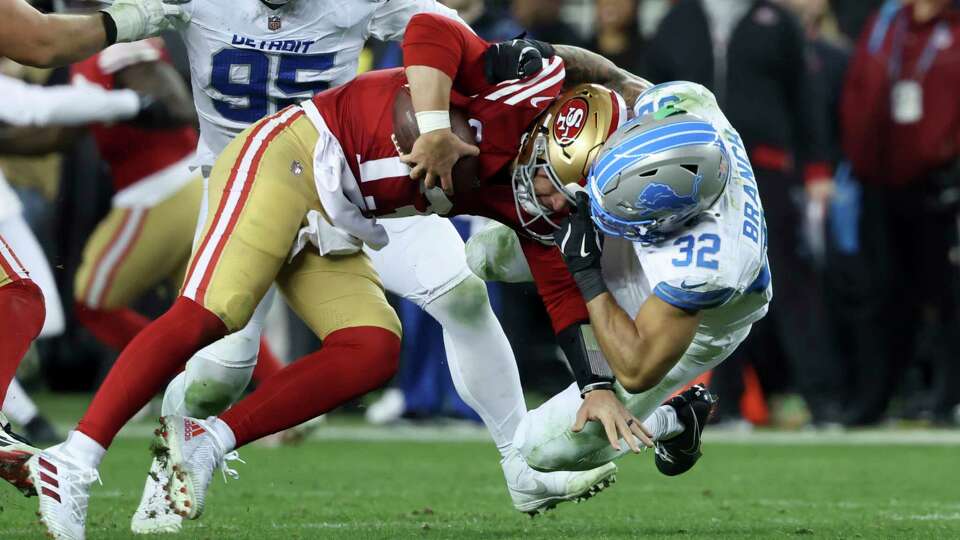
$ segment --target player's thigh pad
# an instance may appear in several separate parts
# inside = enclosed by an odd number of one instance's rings
[[[378,222],[387,230],[390,240],[388,245],[378,251],[365,248],[386,289],[423,307],[455,287],[472,274],[467,266],[463,241],[450,220],[434,215],[389,219],[383,219]]]
[[[153,206],[113,208],[99,224],[85,245],[82,262],[75,279],[75,299],[88,307],[96,309],[114,309],[128,305],[147,291],[166,281],[171,280],[181,271],[190,255],[195,220],[201,197],[201,178],[197,176],[168,198]]]
[[[317,138],[316,130],[298,107],[290,107],[274,115],[266,117],[244,131],[230,143],[215,163],[208,180],[209,206],[203,232],[190,261],[181,294],[197,302],[221,318],[231,332],[244,327],[286,260],[297,233],[309,209],[322,211],[314,183],[312,171],[312,154]]]
[[[277,279],[278,287],[290,306],[321,340],[333,332],[344,328],[364,326],[374,326],[386,329],[400,336],[401,332],[399,319],[385,297],[383,287],[368,257],[362,252],[350,255],[336,256],[320,256],[315,250],[305,250],[296,256],[293,261],[282,269]]]

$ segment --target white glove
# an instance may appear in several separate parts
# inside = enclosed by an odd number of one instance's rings
[[[191,0],[114,0],[112,5],[102,10],[112,18],[117,28],[116,42],[133,42],[157,35],[163,31],[172,29],[178,24],[189,23],[190,17],[179,4],[186,3]]]

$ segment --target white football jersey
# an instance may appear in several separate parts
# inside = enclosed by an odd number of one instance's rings
[[[603,272],[606,283],[619,304],[632,316],[636,316],[641,304],[652,294],[677,307],[703,312],[700,334],[724,335],[753,323],[764,316],[772,296],[771,276],[766,256],[767,234],[757,184],[742,141],[719,108],[713,95],[704,87],[693,83],[667,83],[645,92],[635,106],[635,115],[646,114],[672,102],[683,101],[683,108],[709,122],[722,134],[732,170],[728,184],[718,201],[690,227],[676,233],[656,245],[645,245],[620,238],[607,237],[603,252]]]
[[[433,12],[457,18],[456,12],[432,0],[294,0],[274,9],[259,0],[194,0],[184,5],[192,20],[182,31],[190,61],[194,100],[198,113],[201,131],[198,153],[199,165],[210,165],[233,137],[255,121],[288,105],[303,100],[324,89],[345,83],[356,75],[360,53],[369,36],[384,40],[399,40],[410,18],[416,13]]]

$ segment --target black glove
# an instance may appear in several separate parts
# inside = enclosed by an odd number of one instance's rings
[[[554,232],[554,240],[561,252],[563,259],[578,285],[586,302],[607,291],[601,272],[601,260],[603,241],[603,235],[597,231],[591,218],[589,197],[586,192],[580,191],[576,193],[576,207],[562,227]]]
[[[128,121],[137,127],[145,129],[169,129],[179,127],[183,125],[183,121],[175,116],[166,104],[161,101],[156,99],[149,95],[140,94],[140,109],[136,117]]]
[[[487,81],[491,84],[496,84],[506,80],[521,79],[531,76],[543,68],[542,59],[553,57],[555,53],[553,47],[548,43],[532,39],[520,38],[492,44],[486,51],[484,57],[485,74]]]

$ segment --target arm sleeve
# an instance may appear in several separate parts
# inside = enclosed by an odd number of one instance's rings
[[[559,250],[553,246],[547,246],[525,237],[521,237],[521,245],[540,295],[550,317],[554,331],[558,334],[565,329],[576,324],[588,324],[589,314],[582,296],[572,276],[563,262]]]
[[[468,26],[459,16],[455,10],[448,7],[435,0],[393,0],[386,3],[376,11],[368,26],[368,35],[383,41],[398,41],[404,36],[404,32],[413,16],[419,13],[425,13],[436,14],[458,22],[466,27]]]
[[[93,85],[70,85],[47,87],[31,85],[9,77],[0,77],[0,95],[5,96],[0,102],[0,121],[17,126],[80,125],[95,122],[109,122],[133,118],[139,112],[140,102],[137,93],[130,90],[108,91]]]
[[[402,44],[405,67],[417,65],[432,67],[441,71],[453,79],[453,89],[465,95],[473,95],[481,93],[490,86],[485,79],[483,56],[489,46],[487,42],[475,35],[466,25],[436,14],[420,13],[412,17],[407,27]]]

